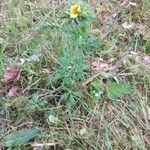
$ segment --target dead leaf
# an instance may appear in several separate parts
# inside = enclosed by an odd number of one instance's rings
[[[59,143],[51,142],[53,143],[36,143],[32,144],[33,150],[42,150],[44,146],[51,147],[51,146],[55,146]]]
[[[5,90],[1,88],[0,89],[0,93],[3,93]]]
[[[35,146],[37,147],[33,147],[33,150],[43,150],[43,146]]]
[[[134,24],[132,23],[125,22],[122,24],[123,28],[128,29],[130,29],[134,27]]]
[[[53,71],[48,68],[43,68],[42,72],[45,74],[51,74],[52,72]]]
[[[115,68],[119,68],[120,67],[124,64],[125,64],[126,60],[127,62],[128,57],[128,53],[125,53],[121,54],[121,55],[117,61],[116,60]]]
[[[101,12],[101,21],[107,21],[109,18],[110,17],[109,12],[108,12],[104,10],[102,11]]]
[[[20,88],[18,87],[12,87],[9,91],[7,95],[7,96],[12,97],[16,97],[20,91]]]
[[[109,66],[109,64],[107,62],[100,58],[99,58],[93,62],[91,68],[92,71],[97,72],[98,72],[104,69],[104,68],[108,68]]]
[[[2,146],[0,144],[0,150],[4,150]]]
[[[21,58],[20,57],[19,64],[21,66],[25,63],[25,59]]]
[[[138,3],[130,2],[129,1],[129,5],[136,6],[137,4]]]
[[[50,123],[54,123],[55,124],[61,121],[60,119],[59,119],[55,116],[51,114],[48,116],[48,120]]]
[[[54,146],[58,144],[57,142],[53,142],[51,143],[35,143],[31,145],[33,146]]]
[[[144,55],[144,61],[147,61],[145,62],[150,63],[150,56],[146,55],[145,57]]]
[[[1,80],[2,82],[7,84],[10,83],[14,81],[18,81],[20,79],[20,75],[21,71],[19,69],[13,68],[8,68],[5,73],[3,79]]]

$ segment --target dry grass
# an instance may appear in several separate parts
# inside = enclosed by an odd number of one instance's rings
[[[60,95],[58,88],[53,91],[46,86],[47,74],[41,73],[42,67],[50,70],[60,53],[61,45],[58,37],[59,33],[51,31],[38,32],[38,33],[32,31],[41,21],[46,20],[51,22],[55,21],[55,15],[59,10],[65,6],[65,1],[60,1],[57,3],[51,0],[36,0],[32,1],[16,0],[1,0],[0,9],[0,34],[2,39],[6,40],[7,45],[3,57],[0,74],[1,78],[7,67],[16,66],[20,58],[27,58],[34,53],[40,53],[44,51],[45,47],[49,47],[49,52],[42,53],[44,60],[28,63],[24,66],[21,79],[17,84],[23,89],[27,89],[27,93],[19,97],[13,98],[6,97],[8,90],[12,85],[3,85],[0,81],[0,139],[13,130],[24,128],[28,128],[35,127],[41,130],[41,135],[35,139],[35,143],[59,143],[51,147],[51,149],[61,149],[65,150],[69,149],[76,150],[92,150],[109,149],[120,150],[141,149],[143,150],[150,149],[150,73],[150,65],[141,59],[145,49],[146,42],[150,40],[150,14],[149,12],[150,4],[149,0],[141,0],[135,1],[135,5],[127,0],[114,1],[102,0],[95,0],[89,1],[97,14],[96,19],[91,28],[91,32],[97,37],[105,43],[103,47],[95,50],[97,55],[110,63],[113,60],[117,61],[121,54],[128,52],[129,56],[125,64],[121,67],[117,73],[117,77],[124,81],[131,81],[133,88],[131,94],[117,101],[109,101],[107,97],[103,97],[101,101],[87,103],[83,101],[76,107],[72,109],[60,104],[57,100],[57,96]],[[48,107],[41,109],[32,109],[28,106],[28,102],[31,96],[35,92],[40,92],[40,100],[41,104],[45,99],[48,103]],[[52,123],[48,121],[48,115],[52,113],[61,121]],[[132,23],[135,25],[133,29],[126,29],[121,25],[125,22]],[[18,147],[17,150],[30,149],[33,142],[31,140],[31,144]],[[100,74],[97,79],[101,80],[103,78]],[[50,149],[49,146],[44,149]]]

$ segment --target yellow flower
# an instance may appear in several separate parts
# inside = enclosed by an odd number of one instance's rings
[[[73,4],[70,8],[70,16],[71,18],[75,18],[78,17],[78,16],[81,11],[80,5],[76,4]]]

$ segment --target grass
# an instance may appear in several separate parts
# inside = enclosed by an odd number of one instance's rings
[[[84,94],[83,98],[78,98],[78,104],[71,108],[58,100],[64,94],[62,89],[58,86],[54,87],[49,84],[50,78],[54,76],[55,72],[54,68],[60,63],[59,58],[62,54],[62,50],[64,46],[62,33],[58,30],[48,29],[36,30],[45,21],[52,22],[60,25],[64,23],[56,20],[58,12],[63,10],[66,1],[54,2],[49,1],[11,0],[9,1],[1,0],[0,9],[0,59],[1,57],[0,73],[1,79],[7,68],[19,66],[20,58],[26,61],[21,67],[22,70],[20,80],[11,84],[4,84],[0,81],[0,140],[13,131],[19,130],[25,128],[36,128],[40,130],[39,136],[25,144],[11,149],[20,150],[34,149],[31,145],[35,142],[38,143],[59,143],[55,146],[47,146],[45,149],[65,150],[70,149],[76,150],[81,149],[89,150],[112,149],[117,150],[140,149],[145,150],[150,148],[150,65],[142,59],[146,49],[146,45],[150,40],[150,17],[149,10],[150,4],[149,0],[142,0],[137,2],[135,6],[125,1],[108,1],[100,0],[99,2],[93,1],[89,2],[95,11],[96,17],[95,21],[92,23],[90,31],[92,35],[100,41],[102,45],[94,49],[94,57],[89,61],[96,62],[98,57],[104,60],[97,65],[106,64],[110,67],[114,66],[117,61],[117,71],[111,72],[104,72],[96,74],[93,70],[90,75],[77,83],[79,88]],[[124,97],[119,98],[119,101],[111,100],[106,96],[105,91],[106,82],[110,83],[112,75],[115,80],[132,84],[132,92]],[[103,93],[102,98],[96,102],[89,91],[90,84],[96,78],[103,86],[97,88]],[[16,97],[12,97],[6,96],[9,90],[12,86],[18,86],[24,93]],[[134,23],[135,25],[133,29],[126,29],[121,25],[125,22]],[[124,56],[126,61],[122,63],[122,56]],[[83,88],[81,83],[87,83]],[[107,20],[101,19],[105,16]]]

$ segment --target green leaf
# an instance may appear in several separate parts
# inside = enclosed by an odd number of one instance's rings
[[[62,94],[60,98],[61,101],[66,101],[68,98],[70,93],[68,92],[66,92]]]
[[[150,54],[150,43],[149,41],[146,45],[146,49],[145,52],[146,54]]]
[[[111,84],[107,85],[106,89],[108,98],[113,99],[115,99],[123,96],[128,94],[131,90],[131,85],[126,83],[121,83],[119,84],[115,82],[112,83],[109,83]]]
[[[102,89],[102,83],[98,80],[93,80],[95,81],[91,82],[90,89],[90,96],[91,96],[93,100],[100,100],[101,99]]]
[[[71,93],[67,102],[67,104],[70,108],[71,107],[75,106],[76,102],[74,97]]]
[[[36,135],[37,137],[38,131],[37,129],[23,129],[21,130],[20,130],[16,132],[11,133],[8,135],[4,137],[2,145],[6,147],[14,147],[22,145],[29,141],[31,139],[35,137]]]
[[[36,93],[32,94],[32,95],[28,102],[28,105],[30,109],[34,109],[38,106],[39,98],[39,94],[37,93]]]
[[[95,81],[91,82],[90,88],[93,92],[93,90],[99,92],[101,84],[99,80],[93,80]]]
[[[80,91],[76,91],[72,93],[75,97],[80,98],[83,96],[82,92]]]
[[[101,93],[99,92],[93,91],[92,90],[91,95],[94,101],[95,99],[96,101],[101,99]]]

